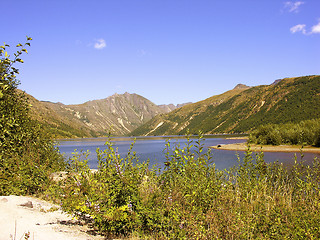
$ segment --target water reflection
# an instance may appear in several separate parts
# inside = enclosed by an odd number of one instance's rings
[[[166,141],[170,138],[171,148],[172,149],[179,144],[183,148],[188,141],[184,138],[172,136],[170,137],[151,137],[137,138],[133,149],[137,154],[140,161],[146,161],[149,159],[151,166],[155,164],[163,169],[165,160],[165,150]],[[58,145],[61,152],[65,154],[66,157],[70,157],[76,148],[78,150],[90,151],[89,160],[88,162],[91,169],[96,169],[98,164],[96,154],[96,149],[98,146],[101,150],[105,149],[105,143],[106,139],[96,138],[98,139],[86,139],[67,141],[60,141]],[[238,156],[242,159],[245,153],[241,151],[236,151],[212,149],[211,151],[214,162],[217,168],[221,170],[238,164]],[[274,152],[266,152],[264,155],[265,162],[269,162],[278,161],[289,167],[294,163],[295,154],[298,160],[301,160],[300,153]],[[229,139],[221,137],[205,137],[203,142],[205,151],[207,151],[208,147],[221,144],[241,143],[247,141],[242,139]],[[112,140],[115,148],[118,148],[118,153],[123,157],[125,157],[133,140],[132,138],[117,138]],[[320,158],[320,154],[308,153],[304,153],[304,159],[307,164],[312,164],[314,157]],[[191,139],[194,141],[197,139]]]

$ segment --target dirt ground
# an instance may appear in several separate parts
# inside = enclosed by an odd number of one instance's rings
[[[250,147],[252,151],[258,152],[262,151],[263,152],[300,152],[301,148],[301,146],[282,145],[276,146],[264,145],[260,145],[250,144]],[[246,151],[248,147],[246,143],[236,143],[234,144],[229,144],[213,146],[210,148],[225,150],[242,151]],[[306,146],[302,148],[302,152],[320,153],[320,148],[312,147],[310,146]]]
[[[96,240],[105,239],[101,236],[96,236],[92,235],[93,231],[79,221],[75,220],[69,215],[61,211],[58,206],[49,203],[33,197],[21,196],[0,196],[0,240],[8,240],[13,239],[17,240],[24,239],[25,235],[29,233],[29,238],[26,239],[35,240],[90,240],[88,239]]]

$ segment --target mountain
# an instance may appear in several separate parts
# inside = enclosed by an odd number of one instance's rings
[[[52,106],[65,106],[61,103],[42,102],[38,100],[29,94],[25,93],[30,105],[31,117],[42,125],[42,126],[46,131],[51,133],[55,138],[63,138],[86,137],[90,137],[95,136],[95,133],[91,131],[88,127],[81,122],[76,119],[70,119],[56,112]]]
[[[273,84],[250,87],[240,84],[233,89],[224,93],[196,103],[190,104],[175,110],[167,114],[160,114],[145,124],[134,130],[130,135],[166,135],[185,134],[188,128],[191,133],[198,133],[199,130],[206,134],[221,133],[233,133],[246,132],[257,127],[257,126],[269,123],[277,123],[298,122],[303,120],[320,118],[320,76],[303,76],[305,77],[287,78],[275,81]]]
[[[164,110],[166,113],[167,111],[167,113],[172,111],[176,109],[184,106],[188,104],[191,104],[191,102],[187,102],[189,103],[178,104],[176,105],[172,104],[164,105],[166,104],[161,105],[157,105]]]
[[[156,105],[147,99],[137,94],[123,93],[125,94],[115,94],[105,99],[89,101],[82,104],[74,105],[65,105],[61,103],[55,103],[35,100],[36,99],[29,95],[29,101],[32,106],[31,109],[33,118],[44,125],[44,126],[57,137],[92,137],[105,136],[111,130],[112,135],[126,135],[155,116],[160,113],[166,113],[170,111],[170,108],[160,107]]]

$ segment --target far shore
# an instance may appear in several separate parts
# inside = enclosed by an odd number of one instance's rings
[[[228,137],[225,139],[237,139],[244,140],[248,140],[248,137],[246,136],[241,136],[237,137]]]
[[[251,151],[258,152],[301,152],[299,151],[305,152],[316,153],[320,154],[320,148],[311,146],[301,146],[293,145],[280,145],[276,146],[270,145],[262,145],[250,144],[250,147]],[[249,148],[247,143],[235,143],[233,144],[223,144],[215,146],[209,147],[211,148],[223,150],[241,151],[245,151]]]

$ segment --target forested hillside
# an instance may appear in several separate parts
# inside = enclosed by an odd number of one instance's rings
[[[160,135],[183,134],[189,129],[191,133],[196,133],[200,130],[206,134],[221,133],[235,133],[246,132],[259,126],[269,123],[277,124],[291,122],[295,123],[304,120],[320,118],[320,76],[316,75],[314,76],[308,76],[292,78],[286,78],[269,85],[264,85],[248,88],[236,88],[223,94],[215,96],[200,102],[188,105],[167,114],[163,114],[156,117],[132,132],[131,135]]]

